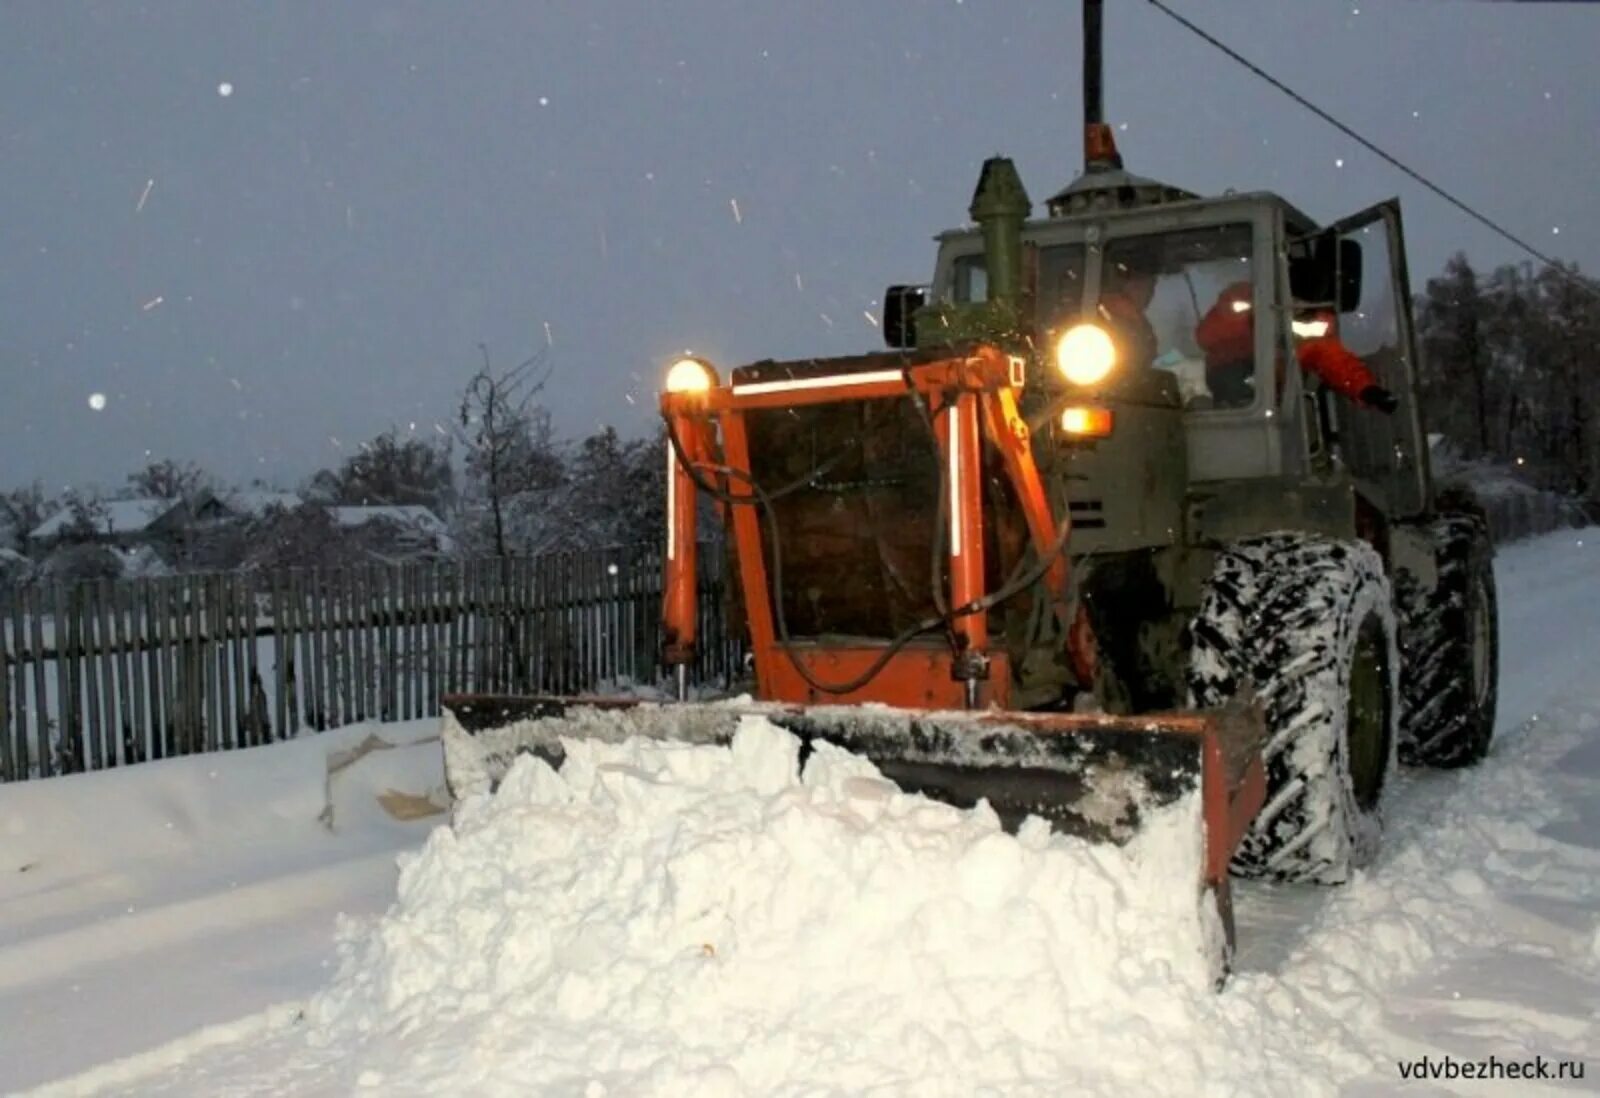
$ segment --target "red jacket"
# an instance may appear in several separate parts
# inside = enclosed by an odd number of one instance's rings
[[[1249,361],[1254,355],[1254,329],[1251,302],[1251,285],[1247,282],[1238,282],[1225,289],[1196,329],[1196,340],[1205,355],[1208,370]],[[1346,348],[1333,333],[1332,315],[1320,313],[1315,319],[1324,323],[1329,334],[1296,340],[1296,357],[1301,366],[1322,380],[1329,388],[1359,403],[1363,390],[1381,383],[1361,359]]]

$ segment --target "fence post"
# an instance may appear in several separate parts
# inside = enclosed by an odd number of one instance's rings
[[[123,583],[107,580],[105,588],[105,602],[102,611],[109,617],[111,646],[110,660],[115,669],[117,728],[117,750],[112,753],[118,756],[122,764],[138,761],[132,717],[133,713],[130,696],[131,686],[126,632],[122,604],[125,587]],[[109,681],[112,671],[109,667],[107,673]]]
[[[144,762],[150,757],[150,734],[147,721],[148,715],[145,703],[145,662],[140,658],[147,644],[147,624],[141,621],[141,607],[139,595],[148,584],[123,586],[125,622],[125,629],[130,646],[125,655],[132,692],[130,700],[132,720],[135,761]]]
[[[12,702],[10,696],[10,686],[13,661],[20,667],[20,659],[14,655],[6,637],[6,619],[10,616],[3,612],[5,607],[0,606],[0,782],[13,781],[17,776],[13,756],[11,732],[12,716]]]
[[[30,771],[27,735],[29,708],[27,697],[27,666],[24,605],[25,589],[18,589],[13,597],[11,621],[14,686],[12,704],[15,715],[15,743],[12,774],[16,778],[26,778]],[[0,735],[6,735],[4,729],[0,727]],[[35,699],[35,707],[43,700]]]
[[[171,757],[173,742],[172,725],[174,680],[172,676],[171,655],[168,641],[170,634],[170,582],[165,579],[154,580],[146,594],[146,608],[153,630],[155,642],[147,661],[152,668],[150,697],[152,734],[152,751],[156,758]]]
[[[398,715],[395,700],[395,677],[396,627],[392,594],[393,587],[391,566],[376,567],[372,569],[373,600],[377,608],[377,623],[378,653],[377,672],[379,703],[378,715],[382,721],[394,721]]]
[[[280,730],[280,738],[298,737],[302,728],[309,726],[312,673],[308,659],[310,642],[303,602],[302,569],[294,568],[288,573],[286,618],[290,623],[290,631],[285,644],[289,669],[287,677],[286,702],[288,712],[285,723]]]
[[[285,654],[285,640],[289,627],[284,608],[282,574],[274,570],[268,577],[270,614],[272,622],[273,696],[272,718],[265,737],[268,741],[286,737],[286,697],[289,669]]]

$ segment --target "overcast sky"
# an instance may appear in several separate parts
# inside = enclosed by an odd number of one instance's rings
[[[1080,159],[1077,3],[1068,0],[599,0],[437,3],[9,0],[0,9],[0,484],[116,483],[150,457],[190,459],[228,478],[293,484],[388,426],[430,433],[449,419],[483,342],[502,366],[542,351],[553,368],[548,399],[563,433],[646,429],[659,371],[687,347],[721,361],[861,351],[877,341],[867,317],[886,283],[927,277],[935,230],[962,222],[979,163],[996,152],[1015,157],[1036,203],[1066,183]],[[1483,4],[1462,0],[1172,0],[1172,4],[1377,141],[1548,250],[1600,270],[1600,4]],[[1321,219],[1401,195],[1418,283],[1459,248],[1484,267],[1518,257],[1508,246],[1299,109],[1139,0],[1113,0],[1108,15],[1107,108],[1131,169],[1201,191],[1272,188]]]

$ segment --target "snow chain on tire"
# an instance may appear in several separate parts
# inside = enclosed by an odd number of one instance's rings
[[[1489,751],[1496,707],[1498,664],[1495,593],[1491,544],[1487,525],[1477,513],[1445,512],[1423,527],[1435,558],[1437,577],[1432,587],[1402,571],[1397,580],[1402,666],[1401,760],[1409,764],[1452,768],[1479,762]]]
[[[1199,708],[1218,706],[1249,692],[1266,713],[1267,801],[1234,855],[1234,872],[1283,880],[1339,883],[1375,855],[1381,832],[1378,799],[1394,763],[1398,716],[1398,653],[1390,590],[1381,559],[1369,545],[1287,532],[1252,538],[1228,545],[1219,553],[1190,630],[1190,702]],[[1376,706],[1351,707],[1352,679]],[[1348,729],[1354,713],[1359,728],[1354,759]]]

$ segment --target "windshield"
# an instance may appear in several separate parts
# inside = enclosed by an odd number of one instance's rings
[[[1126,369],[1165,369],[1176,376],[1185,406],[1196,410],[1250,407],[1255,399],[1252,227],[1248,224],[1233,224],[1113,238],[1103,248],[1096,319],[1113,331]],[[1072,242],[1037,249],[1036,316],[1040,333],[1058,332],[1082,317],[1086,266],[1085,244]],[[951,299],[958,303],[978,303],[988,299],[984,254],[957,256],[952,265]]]
[[[1105,245],[1101,274],[1100,319],[1114,329],[1130,366],[1160,368],[1175,373],[1187,407],[1240,408],[1254,403],[1254,301],[1252,277],[1252,229],[1246,223],[1113,239]]]

